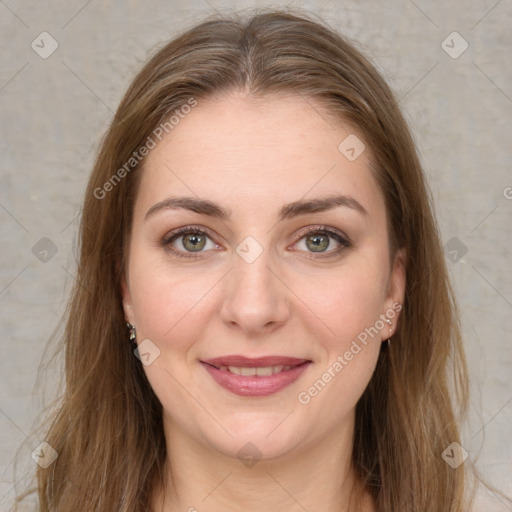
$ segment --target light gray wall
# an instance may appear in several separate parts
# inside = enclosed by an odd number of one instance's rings
[[[57,326],[74,272],[74,246],[80,202],[98,143],[127,85],[154,46],[172,37],[176,32],[218,9],[222,11],[258,6],[284,6],[285,2],[227,2],[223,0],[125,1],[56,0],[47,2],[5,0],[0,3],[0,42],[1,46],[0,93],[1,125],[0,147],[1,169],[0,212],[1,246],[0,286],[1,329],[0,387],[0,495],[3,511],[13,494],[12,460],[42,406],[33,396],[35,378],[46,341]],[[287,3],[314,11],[348,36],[358,40],[397,92],[417,139],[434,195],[444,244],[453,238],[446,256],[457,261],[448,261],[459,298],[473,390],[472,419],[466,430],[464,446],[486,477],[512,495],[512,388],[511,320],[512,315],[511,238],[512,189],[511,156],[512,82],[512,5],[509,1],[373,0],[364,2],[300,1]],[[24,448],[22,460],[30,467],[33,445]],[[47,59],[52,43],[45,30],[59,45]],[[470,46],[458,57],[466,41]]]

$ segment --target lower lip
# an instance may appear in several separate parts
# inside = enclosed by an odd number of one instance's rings
[[[218,384],[231,392],[240,396],[250,397],[265,396],[270,395],[279,391],[296,381],[299,377],[309,366],[311,362],[303,363],[292,368],[270,376],[243,376],[232,373],[227,370],[221,370],[211,365],[201,362],[201,363]]]

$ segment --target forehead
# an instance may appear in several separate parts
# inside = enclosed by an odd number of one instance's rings
[[[322,104],[313,99],[295,95],[270,96],[256,99],[241,93],[230,93],[221,97],[198,100],[198,104],[166,135],[146,157],[137,202],[139,206],[148,207],[172,194],[194,195],[216,199],[252,213],[260,213],[268,207],[277,210],[281,204],[302,198],[337,193],[353,196],[369,210],[381,215],[385,202],[368,166],[372,157],[368,145],[356,159],[347,159],[345,140],[358,152],[362,150],[363,136],[348,125],[330,115]]]

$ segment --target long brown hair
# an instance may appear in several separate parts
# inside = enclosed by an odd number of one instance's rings
[[[453,470],[440,455],[452,442],[461,442],[457,425],[467,406],[467,376],[454,295],[450,285],[429,192],[413,140],[393,93],[372,64],[345,38],[309,16],[282,11],[262,11],[243,19],[237,16],[210,18],[168,43],[149,60],[130,85],[103,140],[85,195],[80,228],[78,269],[61,344],[65,355],[65,389],[45,439],[59,454],[55,462],[46,469],[38,468],[36,481],[41,512],[148,511],[154,479],[162,477],[166,454],[161,405],[148,383],[140,363],[131,351],[121,301],[119,279],[129,241],[133,207],[144,161],[127,163],[159,125],[188,103],[217,93],[240,89],[259,97],[274,93],[294,93],[319,101],[331,114],[357,128],[374,153],[373,172],[385,198],[392,252],[404,247],[407,257],[407,284],[400,325],[389,349],[381,351],[375,372],[357,406],[353,458],[353,465],[361,482],[374,498],[379,511],[421,511],[466,512],[465,463]]]

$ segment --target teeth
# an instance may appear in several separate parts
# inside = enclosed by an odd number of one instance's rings
[[[274,368],[272,367],[258,367],[260,368],[256,368],[256,375],[259,376],[269,376],[273,374],[274,372]]]
[[[289,370],[295,366],[274,365],[274,366],[253,368],[247,367],[221,366],[220,369],[225,371],[226,370],[238,375],[247,376],[270,376],[279,373],[284,370]]]

